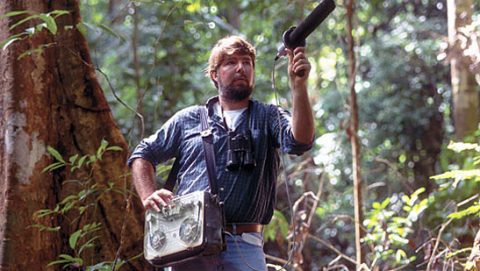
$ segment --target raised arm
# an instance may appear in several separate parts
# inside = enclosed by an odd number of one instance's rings
[[[288,70],[290,86],[292,93],[293,106],[292,111],[292,132],[294,137],[299,143],[310,144],[314,137],[314,122],[313,115],[308,95],[307,84],[308,77],[311,67],[310,63],[306,57],[304,47],[297,47],[293,52],[287,49],[287,52],[289,60]]]

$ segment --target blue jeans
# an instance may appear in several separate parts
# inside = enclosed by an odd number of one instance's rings
[[[265,256],[263,249],[263,233],[244,233],[241,235],[235,235],[227,234],[226,237],[227,249],[218,255],[193,260],[189,262],[173,266],[173,271],[254,271],[267,271]]]

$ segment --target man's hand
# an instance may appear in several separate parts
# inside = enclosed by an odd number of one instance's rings
[[[288,72],[290,80],[290,86],[293,91],[300,88],[306,88],[306,85],[309,73],[311,69],[311,66],[306,56],[304,47],[298,47],[293,50],[287,49],[287,53],[289,61],[288,64]]]
[[[311,144],[314,137],[314,121],[311,106],[309,100],[307,86],[307,81],[311,66],[306,56],[304,47],[297,47],[293,52],[287,49],[288,58],[289,58],[288,70],[290,87],[292,92],[293,109],[292,114],[292,132],[295,139],[299,142],[305,144]]]
[[[155,191],[147,197],[146,198],[142,200],[143,205],[145,209],[153,208],[155,211],[159,212],[161,208],[162,207],[166,207],[171,200],[173,199],[174,195],[171,191],[165,189],[161,189]]]
[[[160,211],[161,207],[167,206],[168,202],[172,199],[174,195],[171,191],[164,189],[157,190],[155,186],[154,168],[152,164],[148,161],[142,158],[138,158],[133,161],[132,166],[132,177],[135,188],[139,196],[142,201],[143,207],[146,209],[152,208],[157,211]]]

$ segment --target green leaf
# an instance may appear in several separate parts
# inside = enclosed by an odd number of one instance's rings
[[[108,151],[123,151],[123,148],[122,148],[118,146],[111,146],[106,149]]]
[[[64,163],[65,165],[66,163],[65,161],[58,151],[53,148],[50,146],[48,146],[47,149],[48,153],[50,153],[53,157],[59,161]]]
[[[269,238],[268,240],[273,240],[276,238],[277,234],[279,234],[285,238],[288,234],[288,230],[289,224],[283,213],[277,210],[274,210],[273,218],[272,219],[271,223],[267,225],[265,229],[266,239]]]
[[[81,229],[86,233],[87,233],[99,230],[101,229],[101,225],[103,224],[100,223],[89,223],[91,224],[87,224]]]
[[[467,248],[455,250],[449,253],[447,253],[446,258],[449,259],[453,257],[459,256],[461,254],[465,254],[465,255],[471,252],[472,248],[470,247],[468,248]]]
[[[81,22],[76,25],[76,29],[85,37],[87,36],[88,29],[87,28],[87,24],[86,24],[82,22]]]
[[[0,42],[0,47],[4,50],[14,42],[21,39],[22,36],[27,35],[29,34],[27,33],[23,32],[25,33],[21,33],[14,35],[10,36],[6,39]]]
[[[51,266],[56,264],[67,263],[76,263],[80,265],[83,265],[83,259],[79,258],[73,257],[67,254],[60,254],[59,256],[60,260],[57,260],[49,263],[47,266]]]
[[[42,170],[42,173],[49,172],[53,171],[64,166],[65,166],[65,164],[61,162],[56,162],[54,163],[53,163],[46,167]]]
[[[385,209],[388,205],[390,203],[391,199],[392,198],[388,197],[381,203],[381,209]]]
[[[68,260],[72,260],[72,262],[75,258],[73,256],[66,254],[60,254],[59,257],[60,258]]]
[[[85,155],[83,156],[79,159],[76,167],[79,168],[81,168],[83,165],[85,161],[88,157],[88,155]]]
[[[30,20],[37,19],[39,16],[35,14],[36,15],[32,15],[25,18],[16,23],[8,29],[11,30],[12,30],[18,26]]]
[[[75,164],[76,161],[78,157],[78,154],[76,154],[72,156],[69,158],[70,165],[71,163],[72,165]]]
[[[57,33],[58,28],[56,23],[54,19],[50,15],[46,14],[39,14],[39,18],[43,20],[45,23],[48,30],[54,35]]]
[[[51,214],[55,212],[49,209],[42,209],[40,210],[39,210],[35,212],[34,212],[33,216],[37,218],[41,218],[43,217]]]
[[[75,250],[77,242],[82,232],[82,230],[78,230],[76,231],[70,236],[69,241],[70,248],[74,249]]]
[[[61,204],[65,204],[72,201],[77,201],[78,199],[77,195],[70,195],[66,197],[59,203]]]
[[[48,44],[44,44],[39,46],[39,47],[32,49],[26,51],[19,55],[18,60],[22,59],[24,57],[36,54],[40,54],[43,53],[44,49],[55,43],[50,43]]]
[[[50,262],[47,266],[48,267],[55,265],[60,264],[72,263],[72,261],[64,259],[62,260],[58,260]]]
[[[79,206],[78,208],[80,215],[84,213],[88,208],[89,207],[83,206]]]
[[[126,40],[123,36],[119,34],[109,27],[107,25],[103,24],[97,24],[98,28],[99,27],[107,33],[119,39],[123,42],[126,42]]]
[[[53,232],[58,232],[61,228],[60,226],[54,227],[47,226],[40,224],[36,224],[32,225],[32,227],[37,228],[41,231],[44,232],[42,231]]]
[[[94,237],[89,240],[84,244],[80,247],[78,254],[81,254],[85,249],[94,247],[94,243],[92,243],[100,237],[96,236]]]
[[[23,14],[32,14],[33,12],[26,10],[22,10],[20,11],[12,11],[0,16],[0,19],[7,18],[7,17],[11,17]]]
[[[471,215],[476,215],[480,214],[480,205],[478,204],[474,204],[476,205],[471,206],[464,210],[452,213],[448,215],[448,218],[459,219]]]
[[[87,164],[93,163],[97,161],[97,156],[93,155],[89,155],[89,162],[88,160]]]
[[[53,15],[55,15],[55,17],[62,16],[60,15],[65,15],[71,13],[67,10],[55,10],[46,14],[50,16]]]
[[[393,234],[388,235],[390,236],[390,240],[391,240],[398,243],[402,245],[406,245],[408,244],[408,240],[395,233]]]
[[[64,206],[61,210],[60,212],[63,214],[67,213],[68,211],[74,207],[76,203],[75,201],[70,201],[72,202],[69,202],[66,204]]]
[[[416,200],[417,200],[419,195],[426,191],[427,190],[423,187],[422,187],[418,189],[413,193],[412,194],[410,198],[411,198],[411,204],[409,205],[413,205]]]
[[[480,156],[475,157],[473,158],[474,162],[473,161],[474,165],[479,165],[480,163]]]
[[[460,180],[465,180],[474,179],[478,177],[480,177],[480,169],[474,169],[470,170],[457,170],[449,171],[439,175],[431,176],[430,178],[435,180],[446,179],[454,178],[455,180],[452,184],[453,188],[454,186],[455,188]]]
[[[104,139],[102,139],[100,147],[97,150],[97,151],[96,155],[97,159],[101,160],[102,157],[104,152],[105,152],[105,150],[108,145],[108,141],[107,141]]]
[[[401,259],[406,259],[407,257],[407,256],[406,252],[400,249],[395,253],[395,257],[397,262],[401,262],[403,260]]]
[[[86,271],[103,271],[118,270],[118,268],[112,269],[112,267],[110,263],[106,262],[101,262],[92,266],[88,266],[86,269]]]
[[[472,143],[454,142],[450,142],[447,148],[452,150],[458,153],[461,152],[468,150],[475,150],[478,152],[480,152],[480,146],[477,144]]]

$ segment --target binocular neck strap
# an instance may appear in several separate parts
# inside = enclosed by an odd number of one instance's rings
[[[206,162],[208,178],[209,180],[209,185],[211,190],[211,194],[216,195],[218,194],[217,184],[216,171],[213,143],[213,135],[211,129],[209,128],[208,121],[207,108],[202,106],[199,111],[200,111],[201,128],[202,130],[201,134],[203,143]]]

